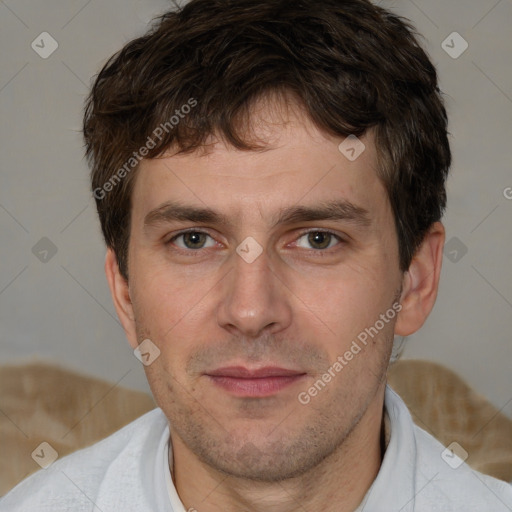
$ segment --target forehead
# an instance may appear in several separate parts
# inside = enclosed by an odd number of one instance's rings
[[[137,172],[132,198],[133,218],[143,218],[151,211],[170,201],[178,200],[189,205],[211,208],[237,218],[266,217],[271,223],[280,209],[293,206],[314,206],[321,202],[346,201],[375,215],[387,205],[386,190],[377,175],[377,154],[371,130],[359,138],[331,136],[321,131],[296,107],[280,108],[274,104],[260,103],[253,108],[250,128],[252,137],[264,144],[264,149],[256,151],[238,150],[219,137],[211,137],[207,146],[191,153],[177,154],[170,151],[161,158],[142,161]]]

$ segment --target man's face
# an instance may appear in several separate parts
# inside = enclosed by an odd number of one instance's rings
[[[197,152],[141,162],[134,189],[129,259],[129,291],[135,319],[137,342],[149,338],[162,353],[145,371],[156,400],[170,421],[173,445],[179,445],[212,467],[234,475],[265,480],[290,477],[308,471],[336,449],[356,427],[380,418],[385,374],[392,344],[394,320],[375,323],[393,307],[403,279],[398,264],[398,243],[388,197],[376,173],[377,157],[371,133],[361,138],[367,149],[352,162],[337,148],[343,139],[324,135],[299,114],[289,113],[285,124],[274,110],[264,105],[254,120],[255,133],[270,143],[264,152],[240,151],[216,142],[209,153]],[[359,334],[372,326],[379,333],[368,336],[366,346],[356,339]],[[310,213],[338,204],[334,218]],[[331,368],[331,380],[308,391]],[[344,357],[355,339],[361,350],[352,349],[353,358]],[[209,210],[217,215],[191,215],[196,210]],[[176,216],[175,205],[186,208]],[[342,370],[333,364],[343,358]]]

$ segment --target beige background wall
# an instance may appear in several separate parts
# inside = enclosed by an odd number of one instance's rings
[[[0,2],[0,139],[0,356],[2,363],[38,358],[60,362],[68,366],[128,386],[147,389],[142,369],[129,348],[115,314],[103,274],[104,249],[88,184],[88,171],[82,156],[80,125],[83,100],[91,78],[110,55],[129,40],[143,32],[147,21],[171,2],[156,0],[5,0]],[[402,0],[381,3],[411,19],[425,38],[424,44],[438,68],[450,115],[454,162],[449,188],[449,206],[445,219],[449,243],[446,253],[438,302],[424,329],[408,339],[404,357],[434,359],[456,370],[512,418],[512,174],[511,142],[512,110],[512,0]]]

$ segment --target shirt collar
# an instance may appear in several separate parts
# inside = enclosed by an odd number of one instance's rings
[[[382,511],[384,503],[387,510],[406,512],[412,512],[414,508],[415,495],[416,443],[412,419],[406,406],[400,397],[387,384],[385,393],[384,414],[385,435],[387,439],[387,446],[379,472],[376,478],[359,506],[355,512],[367,512]]]

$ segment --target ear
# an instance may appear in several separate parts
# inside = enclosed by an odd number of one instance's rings
[[[414,256],[408,270],[404,275],[401,299],[402,308],[398,316],[395,326],[395,335],[407,336],[417,331],[424,323],[433,308],[437,295],[439,279],[442,265],[443,250],[445,238],[445,229],[441,222],[437,222],[432,225]]]
[[[133,349],[138,347],[135,325],[135,319],[129,291],[129,286],[127,281],[120,273],[117,259],[113,250],[108,248],[105,261],[105,271],[110,290],[114,305],[128,340]]]

